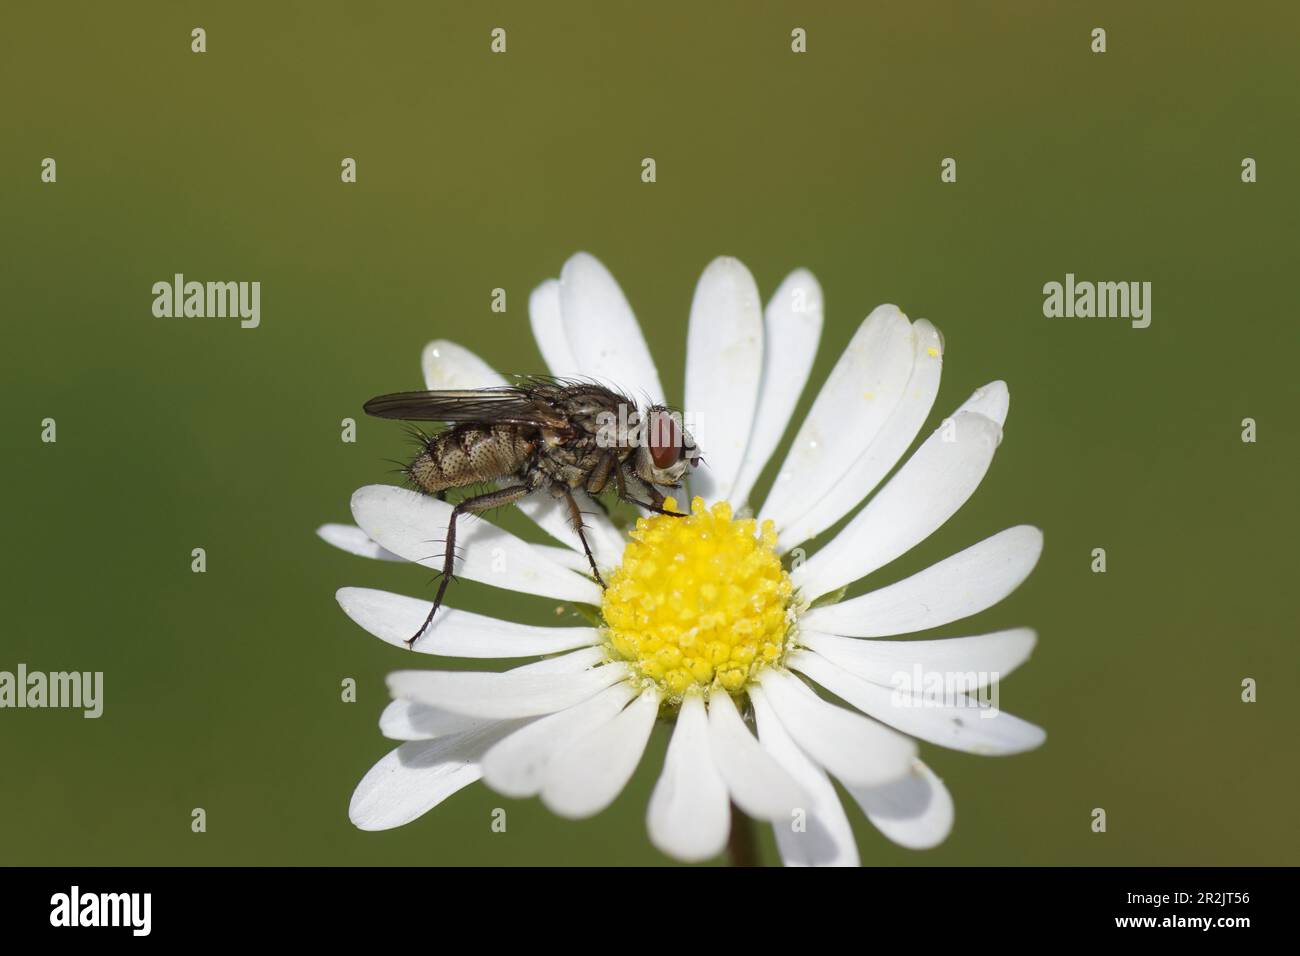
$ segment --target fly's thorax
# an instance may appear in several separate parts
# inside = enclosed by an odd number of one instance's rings
[[[585,487],[593,475],[609,470],[608,460],[611,451],[618,453],[619,449],[606,449],[600,446],[593,436],[581,433],[561,441],[549,442],[544,439],[538,445],[537,468],[551,480],[575,489]]]
[[[561,387],[552,399],[555,408],[566,423],[570,441],[589,439],[604,449],[619,447],[630,421],[635,421],[637,414],[636,405],[624,396],[603,387],[583,385]]]

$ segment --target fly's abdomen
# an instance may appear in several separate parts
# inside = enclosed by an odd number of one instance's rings
[[[407,469],[408,476],[416,486],[430,494],[453,488],[496,479],[515,473],[521,468],[533,451],[533,443],[520,435],[517,426],[486,426],[467,424],[460,425],[434,436]]]

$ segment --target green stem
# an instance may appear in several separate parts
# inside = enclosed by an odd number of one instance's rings
[[[734,867],[756,867],[760,865],[754,820],[733,804],[731,808],[731,826],[727,849],[728,863]]]

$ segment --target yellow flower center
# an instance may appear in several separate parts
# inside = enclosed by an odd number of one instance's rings
[[[644,677],[656,683],[671,701],[693,687],[708,689],[717,684],[734,695],[762,668],[781,659],[784,652],[793,586],[775,550],[777,534],[771,521],[765,521],[760,531],[754,518],[733,519],[730,504],[720,501],[707,510],[701,498],[694,498],[687,518],[658,515],[639,518],[619,567],[608,580],[602,606],[609,644]],[[676,502],[669,497],[664,508],[676,511]]]

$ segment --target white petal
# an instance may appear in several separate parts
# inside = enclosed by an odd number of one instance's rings
[[[659,699],[656,690],[646,690],[613,719],[580,738],[554,757],[547,767],[540,799],[555,814],[574,819],[595,815],[612,803],[628,782],[640,761],[658,713]]]
[[[954,817],[953,800],[942,782],[923,762],[917,761],[912,772],[898,781],[875,788],[848,788],[851,794],[871,822],[892,842],[910,849],[928,849],[942,843],[951,831]]]
[[[931,410],[939,389],[942,365],[940,334],[928,321],[919,320],[912,326],[914,342],[912,370],[898,403],[873,439],[828,493],[810,502],[812,507],[781,531],[778,547],[786,550],[821,533],[859,504],[894,467],[915,439]]]
[[[518,798],[538,795],[544,783],[546,770],[552,758],[566,749],[582,737],[614,719],[636,694],[628,682],[620,682],[602,691],[590,699],[565,710],[543,717],[517,731],[494,746],[483,759],[484,777],[489,786],[505,795]]]
[[[584,555],[576,550],[556,545],[549,545],[535,544],[532,546],[550,559],[574,572],[590,574],[590,566]]]
[[[711,500],[728,499],[744,455],[757,404],[763,364],[764,331],[760,297],[752,275],[738,259],[721,256],[708,264],[696,287],[691,308],[687,349],[684,411],[693,437],[704,454],[706,465],[691,476],[691,492]]]
[[[774,521],[779,532],[805,512],[836,485],[882,429],[904,393],[914,362],[914,336],[908,318],[891,304],[876,308],[862,323],[818,395],[776,477],[760,516]]]
[[[750,687],[749,696],[754,707],[760,743],[796,780],[809,796],[802,815],[793,815],[785,821],[772,823],[779,853],[785,866],[858,866],[859,855],[849,822],[834,788],[826,774],[800,749],[780,722],[760,687]]]
[[[823,323],[823,291],[810,271],[799,269],[787,276],[769,302],[764,314],[763,370],[757,407],[743,462],[729,499],[737,511],[746,504],[749,493],[785,432],[794,409],[805,386],[815,358]]]
[[[788,666],[804,674],[832,693],[871,716],[917,738],[945,747],[983,755],[1006,755],[1033,749],[1044,741],[1045,733],[1037,726],[964,694],[932,700],[912,693],[910,684],[893,689],[863,680],[809,651],[801,650],[788,655]]]
[[[916,755],[916,745],[905,736],[861,715],[824,701],[789,673],[770,668],[762,672],[759,682],[781,722],[798,745],[814,760],[831,773],[850,785],[873,786],[897,779],[907,773]]]
[[[422,740],[448,736],[465,732],[496,721],[443,711],[428,705],[406,700],[394,700],[389,703],[381,715],[379,723],[381,733],[390,739],[403,740]]]
[[[999,424],[975,412],[958,412],[948,424],[941,425],[838,535],[791,575],[809,601],[867,575],[914,547],[947,521],[975,491],[988,469],[1002,433]]]
[[[603,664],[608,659],[605,647],[595,646],[580,649],[558,656],[546,658],[510,669],[505,673],[542,675],[549,674],[572,674],[581,673]]]
[[[726,785],[714,762],[710,747],[708,724],[703,699],[695,693],[684,697],[667,752],[663,769],[654,789],[647,812],[647,827],[652,844],[667,855],[685,862],[706,860],[719,854],[727,843],[730,824],[730,807]]]
[[[432,390],[488,388],[506,384],[505,379],[473,352],[453,342],[446,340],[436,340],[427,344],[422,351],[421,362],[426,388]]]
[[[542,627],[519,624],[456,609],[442,608],[413,649],[423,653],[466,658],[504,658],[539,656],[597,644],[600,639],[596,629],[588,627]],[[406,643],[424,621],[433,602],[366,588],[341,588],[335,596],[347,615],[368,632],[392,645],[406,648]]]
[[[532,291],[529,302],[530,323],[534,337],[550,372],[557,377],[579,377],[581,373],[568,342],[561,313],[559,280],[548,279]]]
[[[1032,629],[1020,628],[973,636],[931,640],[869,640],[818,633],[801,628],[798,639],[800,644],[860,678],[887,687],[895,687],[899,673],[911,673],[916,669],[926,672],[972,673],[980,677],[968,687],[973,691],[1005,677],[1028,658],[1036,642],[1036,634]]]
[[[518,726],[517,722],[507,721],[487,725],[477,730],[436,740],[408,742],[391,751],[370,769],[353,792],[348,814],[354,825],[363,830],[382,830],[404,825],[431,809],[452,794],[480,778],[481,774],[478,762],[485,751],[498,739]]]
[[[960,412],[971,412],[983,415],[1002,427],[1005,423],[1009,409],[1009,391],[1005,382],[998,380],[977,388],[958,410]]]
[[[565,264],[560,275],[560,304],[565,333],[576,363],[575,373],[614,385],[635,397],[645,394],[654,402],[663,403],[664,394],[655,365],[633,312],[617,282],[603,265],[587,252],[574,254]]]
[[[575,674],[557,674],[429,671],[425,670],[399,671],[388,674],[387,683],[392,697],[412,700],[457,713],[488,718],[509,718],[549,714],[572,706],[593,696],[606,687],[629,676],[627,665],[620,663],[612,663]]]
[[[729,694],[715,690],[708,703],[709,738],[714,764],[724,780],[733,802],[752,817],[781,824],[790,822],[794,809],[807,807],[809,796],[792,777],[760,744],[746,726]]]
[[[405,561],[401,557],[381,547],[372,540],[356,525],[334,524],[326,524],[317,529],[318,536],[335,547],[355,555],[374,559],[394,561]]]
[[[801,620],[801,626],[815,631],[860,637],[878,637],[919,632],[968,617],[993,606],[1014,591],[1025,580],[1038,561],[1043,545],[1043,533],[1033,526],[1023,525],[1007,529],[899,582],[846,601],[808,611]]]
[[[456,544],[461,557],[454,571],[460,576],[510,590],[599,605],[602,593],[598,585],[555,562],[523,540],[480,518],[457,521]],[[440,570],[443,562],[443,544],[453,506],[435,498],[392,486],[373,485],[361,488],[351,497],[354,519],[371,538],[390,551],[428,567]]]
[[[567,504],[542,491],[520,500],[516,506],[553,538],[573,551],[578,557],[576,563],[567,558],[563,562],[566,567],[575,568],[584,575],[590,575],[590,566],[582,549],[581,540],[571,525]],[[627,540],[599,507],[585,492],[575,491],[574,496],[582,513],[584,531],[598,565],[603,570],[616,568],[620,563]]]

